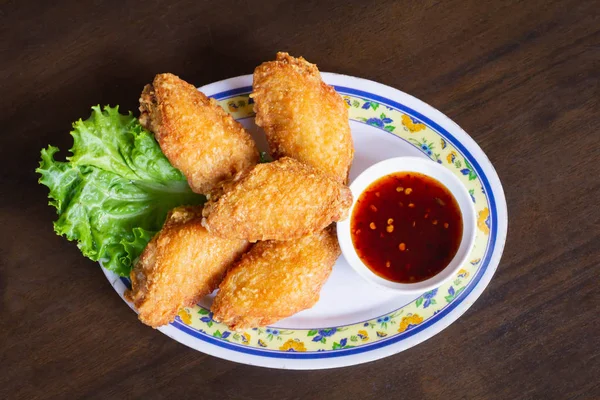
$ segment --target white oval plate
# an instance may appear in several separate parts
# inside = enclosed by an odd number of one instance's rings
[[[418,295],[399,295],[393,291],[379,290],[356,274],[343,257],[338,260],[331,276],[323,288],[319,302],[312,308],[281,321],[274,326],[239,333],[229,331],[226,326],[213,321],[209,309],[214,295],[205,298],[198,306],[182,309],[174,322],[159,329],[164,334],[192,348],[214,356],[245,364],[284,369],[324,369],[358,364],[389,356],[411,347],[437,334],[461,316],[481,294],[493,276],[501,257],[507,233],[507,208],[502,186],[492,165],[478,145],[459,126],[437,110],[417,99],[391,87],[359,78],[322,72],[323,81],[334,86],[347,103],[355,149],[355,157],[350,176],[350,182],[374,163],[393,157],[408,156],[428,157],[448,168],[459,177],[470,193],[477,213],[477,235],[472,252],[456,276],[437,289]],[[267,150],[264,136],[254,123],[253,105],[247,94],[251,93],[252,75],[245,75],[210,84],[199,89],[215,99],[253,134],[261,150]],[[121,297],[129,284],[128,280],[104,270],[109,281]]]

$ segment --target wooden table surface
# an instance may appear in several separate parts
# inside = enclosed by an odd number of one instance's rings
[[[313,399],[461,398],[476,399],[600,399],[600,333],[598,328],[600,256],[599,208],[600,194],[600,1],[386,1],[374,2],[310,1],[220,2],[198,1],[99,1],[4,1],[0,7],[1,212],[0,291],[0,398],[100,398]],[[119,104],[122,110],[135,110],[142,86],[160,72],[171,71],[197,85],[248,73],[281,49],[315,62],[323,70],[359,76],[396,87],[427,102],[457,122],[478,142],[497,170],[506,192],[509,215],[509,233],[503,258],[489,287],[463,317],[427,342],[389,358],[354,367],[319,371],[284,371],[245,366],[196,352],[141,324],[112,289],[97,264],[81,256],[75,245],[55,235],[51,226],[56,213],[47,205],[47,189],[37,184],[36,168],[40,149],[50,143],[69,149],[71,121],[89,115],[91,104]]]

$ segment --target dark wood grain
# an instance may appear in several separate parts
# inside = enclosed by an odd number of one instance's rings
[[[554,1],[463,1],[299,2],[295,6],[286,1],[245,2],[171,1],[119,1],[3,1],[0,5],[1,248],[0,253],[0,398],[101,398],[311,399],[454,398],[483,399],[600,399],[600,332],[598,328],[600,257],[600,86],[600,2],[576,0]],[[445,331],[413,349],[383,360],[349,368],[320,371],[283,371],[243,366],[196,352],[139,323],[110,286],[96,264],[82,257],[74,244],[56,236],[52,231],[53,210],[46,205],[47,190],[35,182],[40,148],[52,143],[68,149],[70,122],[87,115],[92,104],[120,104],[123,110],[135,110],[141,88],[158,72],[171,71],[198,85],[250,72],[259,62],[272,58],[278,49],[318,62],[320,69],[364,77],[396,87],[429,103],[455,120],[479,143],[497,169],[505,189],[509,211],[509,233],[504,255],[492,283],[468,312]]]

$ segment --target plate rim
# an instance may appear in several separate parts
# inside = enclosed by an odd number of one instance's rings
[[[172,324],[159,328],[162,333],[196,350],[222,358],[241,363],[272,368],[293,369],[321,369],[353,365],[370,361],[392,355],[412,347],[437,334],[459,318],[480,296],[491,280],[499,264],[505,245],[508,226],[508,212],[503,188],[495,168],[487,156],[475,141],[456,123],[435,108],[412,96],[399,90],[383,84],[365,79],[341,74],[322,72],[324,81],[341,89],[341,94],[354,94],[359,97],[374,100],[384,99],[381,103],[390,106],[393,102],[402,113],[407,109],[409,115],[417,113],[428,121],[427,125],[442,137],[446,138],[443,132],[456,140],[450,142],[458,148],[457,143],[461,146],[461,152],[469,154],[477,162],[479,169],[483,174],[479,174],[483,186],[483,177],[487,180],[491,193],[489,202],[494,204],[496,221],[493,225],[496,229],[494,241],[489,246],[489,259],[478,280],[471,285],[471,289],[456,305],[440,318],[403,337],[394,336],[395,340],[375,342],[362,348],[346,349],[355,351],[349,352],[337,350],[329,356],[323,353],[318,357],[292,357],[300,353],[284,353],[268,354],[267,350],[249,349],[253,352],[242,351],[238,346],[231,349],[227,348],[221,343],[213,342],[197,337],[198,332],[177,321]],[[225,79],[198,88],[209,96],[217,96],[222,99],[248,93],[252,82],[252,74]],[[111,284],[122,298],[126,286],[114,273],[103,269]],[[216,91],[215,89],[226,86],[234,89]],[[335,81],[345,82],[344,86],[335,83]],[[263,355],[252,354],[257,352]]]

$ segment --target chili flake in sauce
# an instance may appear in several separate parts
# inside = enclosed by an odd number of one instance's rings
[[[427,280],[442,271],[450,262],[458,251],[463,231],[462,216],[458,203],[448,189],[436,179],[415,172],[401,172],[385,176],[374,182],[359,196],[351,218],[351,230],[353,244],[361,260],[376,274],[385,279],[400,283],[413,283]]]

